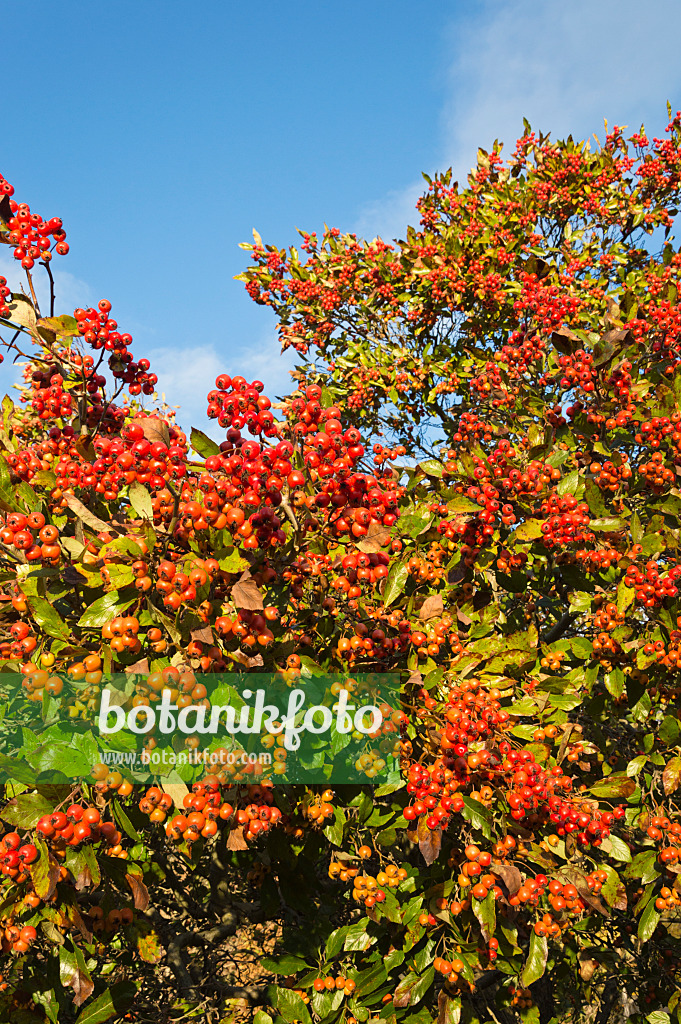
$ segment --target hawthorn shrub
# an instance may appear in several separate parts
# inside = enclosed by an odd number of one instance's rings
[[[2,1021],[231,1020],[235,1006],[249,1005],[256,1024],[422,1022],[678,1021],[681,908],[679,511],[681,507],[681,256],[671,234],[681,186],[681,113],[670,114],[665,140],[614,128],[594,148],[525,131],[509,160],[483,150],[463,189],[446,173],[429,180],[406,240],[365,242],[335,229],[304,235],[300,253],[255,241],[243,280],[250,296],[276,314],[283,344],[301,354],[292,392],[274,407],[259,382],[221,374],[207,396],[208,413],[226,433],[220,445],[194,429],[188,437],[154,398],[156,377],[114,319],[109,301],[65,315],[39,309],[31,276],[68,251],[61,220],[34,215],[2,179],[2,236],[28,275],[25,296],[0,283],[4,355],[26,360],[19,404],[4,398],[0,469],[2,767],[5,779],[0,848],[2,941]],[[401,709],[380,741],[384,761],[397,754],[401,770],[383,781],[374,759],[357,760],[368,779],[360,785],[290,785],[248,769],[180,770],[142,786],[135,773],[96,763],[85,781],[78,765],[92,750],[99,691],[112,672],[129,675],[128,706],[154,703],[165,686],[185,706],[210,701],[212,679],[238,672],[269,672],[303,687],[324,672],[352,681],[401,672]],[[258,967],[244,978],[236,951],[251,943]]]

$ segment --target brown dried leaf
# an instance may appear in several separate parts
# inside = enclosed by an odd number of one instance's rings
[[[228,652],[230,659],[240,664],[247,668],[264,667],[264,662],[261,654],[257,654],[253,657],[252,657],[239,649],[233,652]]]
[[[87,865],[83,865],[74,883],[76,891],[81,891],[91,887],[93,880],[91,872]]]
[[[189,793],[188,787],[182,782],[178,783],[164,783],[161,787],[165,793],[171,796],[176,807],[181,808],[183,804],[184,797]]]
[[[574,349],[579,348],[582,343],[578,336],[573,332],[567,328],[562,328],[552,333],[551,340],[556,348],[565,355],[569,355]]]
[[[228,850],[232,851],[236,851],[248,849],[248,845],[244,838],[244,832],[242,827],[239,826],[229,831],[226,844]]]
[[[153,416],[145,417],[140,416],[131,421],[132,424],[138,425],[142,428],[145,438],[152,444],[159,441],[167,445],[170,443],[170,435],[168,425],[161,419]]]
[[[232,588],[231,595],[235,607],[247,610],[262,610],[264,606],[262,596],[256,584],[251,575],[249,570],[246,570]]]
[[[454,998],[442,989],[438,995],[438,1011],[437,1024],[459,1024],[461,1017],[461,1002],[460,998]]]
[[[191,631],[191,639],[203,643],[211,645],[214,643],[213,633],[210,625],[207,624]]]
[[[84,939],[88,943],[92,941],[92,933],[86,924],[77,907],[73,905],[70,909],[70,918],[73,924],[80,932]]]
[[[110,523],[106,523],[100,519],[93,513],[77,498],[73,495],[66,494],[64,498],[67,505],[83,523],[98,532],[118,532],[117,528]]]
[[[149,902],[149,894],[146,886],[138,876],[128,873],[126,879],[133,895],[134,904],[134,908],[144,911],[148,908]]]
[[[579,970],[581,979],[586,982],[590,981],[598,965],[598,962],[592,959],[587,959],[583,960],[580,960],[580,965]]]
[[[662,778],[665,794],[668,795],[676,791],[681,783],[681,757],[676,756],[670,759],[663,771]]]
[[[126,667],[125,670],[126,674],[131,674],[148,675],[150,672],[149,660],[146,657],[139,660],[132,665]]]
[[[514,866],[510,864],[496,864],[489,870],[494,874],[501,879],[511,896],[517,892],[522,883],[522,877],[519,870]]]
[[[419,849],[427,865],[430,866],[438,857],[441,849],[442,841],[442,829],[438,828],[433,830],[429,829],[426,823],[426,818],[424,814],[419,820],[417,831],[419,842]]]
[[[419,617],[422,621],[437,617],[443,614],[444,604],[441,595],[435,594],[426,598],[419,612]]]
[[[378,524],[371,524],[368,529],[367,535],[358,542],[357,547],[364,553],[377,553],[382,551],[392,536],[388,528]]]
[[[75,448],[84,460],[92,464],[96,460],[98,456],[91,438],[87,435],[83,435],[78,438],[75,444]]]

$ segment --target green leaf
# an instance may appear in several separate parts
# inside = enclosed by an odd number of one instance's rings
[[[433,983],[435,974],[434,970],[431,966],[424,974],[420,976],[412,972],[408,973],[399,983],[393,994],[393,1005],[398,1009],[416,1005],[424,996]]]
[[[619,584],[617,590],[617,609],[620,614],[623,614],[634,602],[636,593],[635,588],[628,588],[623,579]]]
[[[20,795],[7,803],[0,813],[0,817],[8,824],[20,829],[33,829],[40,818],[54,811],[54,803],[37,791]]]
[[[233,573],[241,572],[244,568],[248,567],[248,562],[244,559],[236,548],[233,547],[228,550],[226,555],[219,559],[219,566],[224,572]]]
[[[610,846],[609,850],[606,850],[612,858],[621,862],[628,863],[632,861],[631,852],[628,845],[616,835],[611,834],[607,839]],[[603,840],[603,849],[606,849],[605,842],[607,841]]]
[[[29,753],[26,759],[37,773],[49,771],[56,772],[69,778],[85,778],[89,776],[92,766],[92,761],[71,745],[52,743],[45,743]]]
[[[273,1024],[272,1019],[264,1010],[258,1009],[254,1015],[253,1024]]]
[[[435,459],[429,459],[418,464],[420,469],[425,473],[430,476],[438,478],[442,478],[444,471],[444,467],[442,463]]]
[[[204,433],[196,428],[192,428],[190,436],[191,445],[194,450],[205,459],[220,453],[219,445]]]
[[[622,797],[629,797],[634,791],[637,785],[633,780],[622,773],[615,773],[600,780],[592,785],[589,790],[592,795],[597,798]]]
[[[70,636],[69,628],[50,602],[37,596],[27,596],[27,602],[36,623],[44,632],[55,639],[68,640]]]
[[[487,840],[491,838],[491,811],[478,801],[469,796],[463,796],[464,806],[462,812],[462,816],[472,824],[474,828],[480,829]]]
[[[569,593],[568,600],[571,608],[577,611],[586,611],[590,610],[592,601],[592,595],[586,592],[579,591]]]
[[[642,943],[647,942],[653,934],[660,919],[660,914],[655,907],[655,899],[653,898],[648,903],[643,911],[639,922],[637,934]]]
[[[111,563],[105,567],[108,571],[109,583],[107,590],[120,590],[133,584],[135,577],[131,566],[115,563]]]
[[[613,532],[620,531],[626,528],[626,521],[618,517],[601,517],[603,518],[592,519],[589,524],[589,529],[596,531]]]
[[[548,958],[548,944],[546,936],[538,936],[533,929],[530,938],[530,944],[528,956],[521,977],[521,983],[524,987],[528,987],[543,976],[545,971]]]
[[[537,539],[543,536],[542,527],[543,521],[538,519],[529,519],[519,524],[512,536],[516,539],[524,541]]]
[[[603,516],[606,512],[606,507],[603,500],[603,495],[601,490],[593,479],[587,479],[585,485],[585,498],[591,512],[596,516]]]
[[[60,867],[58,863],[48,850],[46,843],[42,838],[35,837],[35,845],[39,852],[39,859],[30,866],[30,872],[34,890],[41,899],[48,899],[54,892],[60,873]]]
[[[450,512],[455,513],[477,512],[483,510],[482,507],[465,496],[461,495],[456,495],[454,498],[447,502],[447,507]]]
[[[343,841],[344,828],[346,823],[346,816],[344,810],[340,807],[334,808],[334,822],[326,826],[323,831],[328,840],[335,846],[340,847]]]
[[[367,929],[369,922],[367,919],[361,919],[349,927],[348,927],[344,942],[343,949],[346,951],[362,951],[367,949],[377,940],[367,934]]]
[[[311,1019],[307,1007],[300,996],[294,990],[285,988],[278,986],[271,986],[269,990],[272,994],[269,999],[284,1019],[291,1024],[295,1021],[303,1022],[301,1024],[311,1024]]]
[[[93,603],[80,618],[78,625],[82,627],[97,628],[104,625],[132,604],[139,596],[135,593],[131,596],[124,590],[122,591],[113,591],[104,595]]]
[[[136,986],[130,982],[123,981],[106,990],[83,1010],[76,1019],[75,1024],[99,1024],[110,1019],[115,1014],[122,1014],[129,1008],[137,992]]]
[[[111,806],[113,815],[117,822],[125,833],[134,841],[139,842],[141,838],[139,834],[130,820],[119,801],[113,801]]]
[[[558,495],[570,494],[574,494],[578,488],[579,480],[579,470],[573,470],[559,480],[556,487],[556,491]]]
[[[305,969],[309,966],[304,959],[298,956],[290,954],[284,954],[282,957],[264,958],[260,960],[262,967],[266,970],[274,974],[279,974],[287,976]]]
[[[343,926],[336,929],[329,935],[325,950],[327,958],[331,959],[337,955],[343,948],[344,940],[348,930],[347,926]]]
[[[153,522],[153,508],[151,496],[146,487],[137,480],[129,486],[128,495],[132,508],[140,518]]]
[[[406,562],[398,561],[394,561],[390,568],[383,593],[384,606],[386,607],[393,603],[402,593],[409,574]]]

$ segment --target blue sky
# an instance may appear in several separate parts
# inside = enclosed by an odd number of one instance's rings
[[[3,22],[15,56],[5,69],[1,172],[39,214],[63,217],[72,253],[56,260],[61,312],[108,297],[121,328],[134,334],[136,356],[149,355],[169,402],[183,406],[182,422],[206,427],[204,396],[219,371],[264,379],[270,395],[286,391],[288,359],[279,358],[272,313],[253,304],[234,277],[248,262],[239,246],[256,226],[264,239],[283,246],[297,242],[296,227],[317,231],[325,223],[368,236],[402,236],[423,183],[420,175],[453,165],[461,181],[473,162],[477,146],[488,148],[497,136],[511,148],[526,115],[534,127],[560,135],[603,134],[603,120],[662,133],[666,100],[681,108],[681,4],[676,0],[543,0],[428,3],[412,0],[236,4],[207,0],[193,4],[165,1],[5,0]],[[0,270],[18,284],[16,265],[2,252]],[[0,384],[8,389],[13,374],[5,363]]]

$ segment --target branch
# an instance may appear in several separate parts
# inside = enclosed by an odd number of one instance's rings
[[[226,924],[217,925],[200,931],[185,932],[176,936],[167,948],[167,962],[175,975],[182,990],[186,993],[195,993],[196,986],[182,955],[184,949],[189,946],[203,946],[215,944],[236,933],[237,928],[236,919]],[[231,998],[249,998],[249,996],[234,996]]]
[[[547,633],[542,639],[542,643],[551,643],[557,640],[567,631],[578,616],[578,613],[570,612],[565,612],[562,617]]]

